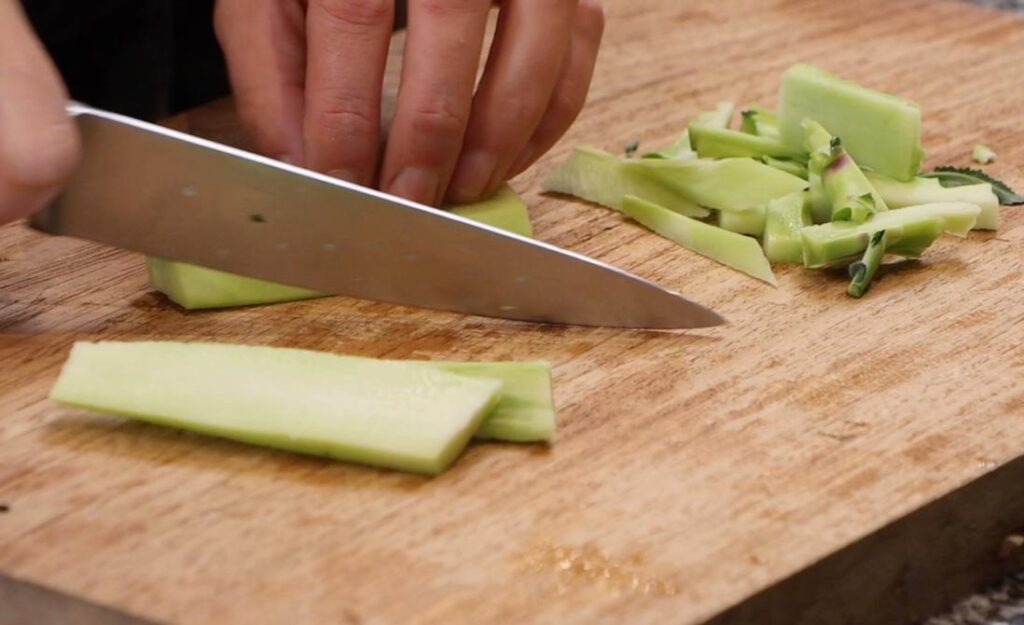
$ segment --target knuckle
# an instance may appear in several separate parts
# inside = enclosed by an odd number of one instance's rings
[[[313,117],[313,131],[325,138],[344,138],[365,137],[376,132],[377,121],[375,117],[365,109],[357,106],[335,104],[318,111]]]
[[[394,18],[394,0],[318,0],[315,5],[329,18],[339,23],[358,28],[390,26]]]
[[[444,103],[437,103],[427,106],[422,106],[414,110],[411,116],[411,131],[416,134],[430,137],[457,140],[461,139],[468,122],[468,114],[458,110],[450,104]]]

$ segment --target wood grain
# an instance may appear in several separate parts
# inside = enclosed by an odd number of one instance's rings
[[[1006,208],[1001,232],[941,241],[921,262],[886,268],[869,296],[858,302],[844,296],[844,276],[785,268],[775,290],[678,248],[605,210],[536,193],[538,181],[581,142],[617,151],[634,136],[647,148],[670,141],[693,113],[722,99],[773,104],[779,75],[791,62],[810,60],[861,81],[917,99],[925,108],[929,164],[967,163],[972,144],[983,140],[1001,155],[992,172],[1024,187],[1024,78],[1024,21],[947,1],[871,0],[848,4],[815,0],[621,0],[610,2],[606,41],[589,103],[579,122],[553,152],[513,183],[528,198],[539,238],[624,267],[716,308],[733,322],[727,327],[685,334],[535,326],[337,298],[223,312],[184,313],[148,290],[140,257],[77,241],[43,238],[17,224],[0,229],[0,499],[0,572],[161,622],[199,625],[294,623],[653,623],[750,622],[743,603],[859,543],[863,562],[884,561],[901,540],[868,541],[887,526],[978,480],[1019,465],[1024,446],[1024,216]],[[431,480],[269,451],[59,408],[44,398],[73,340],[197,339],[299,347],[392,358],[549,359],[554,365],[561,437],[551,448],[475,443],[450,473]],[[923,594],[938,574],[846,579],[841,566],[787,592],[821,592],[853,586]],[[177,121],[194,132],[237,143],[239,130],[224,103]],[[897,623],[932,600],[853,605],[849,622]],[[995,503],[961,523],[985,536],[1023,522],[1019,507]],[[1019,494],[1020,480],[984,491],[1002,501]],[[765,608],[763,622],[789,622],[795,612]],[[904,570],[921,565],[908,549],[893,556]],[[980,581],[974,568],[954,580],[959,587]],[[940,541],[917,550],[954,553]]]

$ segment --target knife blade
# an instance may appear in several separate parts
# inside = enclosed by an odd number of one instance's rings
[[[138,252],[247,276],[344,295],[410,306],[525,321],[579,325],[654,329],[695,328],[721,324],[725,320],[709,309],[639,277],[584,256],[368,188],[138,120],[74,103],[67,108],[77,120],[83,140],[84,160],[70,183],[51,206],[32,217],[30,226],[48,233],[85,239]]]

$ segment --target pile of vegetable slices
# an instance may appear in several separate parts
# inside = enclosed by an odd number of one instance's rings
[[[851,278],[847,293],[859,298],[867,291],[885,255],[917,259],[943,233],[964,237],[972,229],[996,230],[999,224],[999,205],[1024,203],[1009,187],[977,170],[943,167],[923,174],[922,120],[920,106],[906,99],[869,89],[810,65],[792,66],[783,76],[777,112],[755,105],[741,111],[737,128],[733,128],[734,105],[727,102],[696,116],[679,139],[670,146],[635,158],[638,144],[631,140],[623,157],[587,147],[578,148],[543,184],[543,190],[568,194],[615,209],[684,247],[774,285],[773,263],[801,263],[810,269],[847,265]],[[989,150],[983,159],[989,163],[995,157]]]

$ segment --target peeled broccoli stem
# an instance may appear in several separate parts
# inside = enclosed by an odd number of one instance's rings
[[[887,252],[909,258],[917,258],[944,232],[963,237],[974,225],[981,210],[976,205],[964,203],[943,203],[917,206],[877,213],[864,223],[834,222],[803,228],[801,232],[804,265],[810,269],[852,262],[860,256],[867,247],[873,234],[882,230],[887,230]]]
[[[776,137],[762,136],[729,129],[711,128],[691,125],[689,132],[692,145],[700,158],[714,158],[747,157],[760,159],[766,157],[784,158],[797,160],[806,158],[806,152],[800,149],[791,147]]]
[[[567,194],[620,211],[623,196],[634,195],[649,200],[676,212],[693,217],[707,217],[710,213],[687,195],[649,174],[645,165],[652,163],[669,163],[688,164],[694,161],[658,160],[627,160],[594,148],[581,147],[574,150],[568,159],[541,184],[542,190]]]
[[[760,160],[767,165],[803,179],[809,179],[809,172],[806,158],[799,159],[777,158],[769,156],[764,156]]]
[[[623,162],[622,168],[632,175],[658,184],[703,207],[732,212],[741,212],[755,209],[762,211],[769,201],[807,188],[807,181],[747,158],[731,158],[722,160],[699,159],[686,161],[644,160]],[[656,198],[645,197],[642,193],[629,193],[663,206]]]
[[[683,216],[640,198],[629,196],[623,199],[623,213],[658,234],[697,253],[770,284],[777,285],[769,263],[756,239],[731,232],[700,221]]]
[[[923,204],[949,202],[963,202],[977,205],[982,209],[974,229],[981,230],[997,230],[1000,222],[999,200],[993,189],[991,184],[985,183],[951,187],[944,187],[936,178],[919,177],[907,182],[900,181],[876,172],[864,172],[872,185],[891,209],[901,208]]]
[[[802,123],[809,118],[818,121],[833,134],[840,137],[850,154],[863,166],[901,180],[910,180],[919,174],[924,151],[921,145],[921,110],[914,102],[867,88],[850,81],[842,79],[814,66],[798,64],[789,68],[783,75],[779,98],[779,122],[782,139],[794,147],[802,147],[805,135]]]
[[[661,150],[643,154],[641,158],[648,159],[686,160],[698,157],[693,148],[690,129],[694,126],[712,128],[728,128],[731,122],[735,108],[732,102],[724,101],[718,103],[716,109],[699,113],[695,116],[681,136],[670,146]]]
[[[763,236],[763,247],[768,260],[773,263],[800,263],[802,259],[802,243],[801,232],[803,228],[812,225],[810,198],[808,192],[798,192],[770,202],[766,209],[766,218]]]
[[[718,221],[719,227],[734,233],[750,235],[761,238],[764,234],[766,223],[766,213],[765,208],[761,207],[740,211],[720,211],[718,215]]]
[[[846,152],[839,137],[832,137],[824,127],[812,120],[805,120],[803,124],[808,149],[811,153],[808,170],[820,178],[821,187],[831,206],[830,221],[851,221],[855,223],[862,223],[875,213],[887,210],[885,202],[873,187],[851,156]]]
[[[765,137],[778,138],[780,134],[777,114],[773,111],[765,108],[759,105],[753,105],[741,111],[741,125],[740,130],[745,133]]]
[[[851,282],[846,291],[852,297],[859,298],[863,296],[869,288],[885,254],[887,243],[887,233],[883,229],[871,236],[863,257],[860,261],[852,263],[849,268]]]

